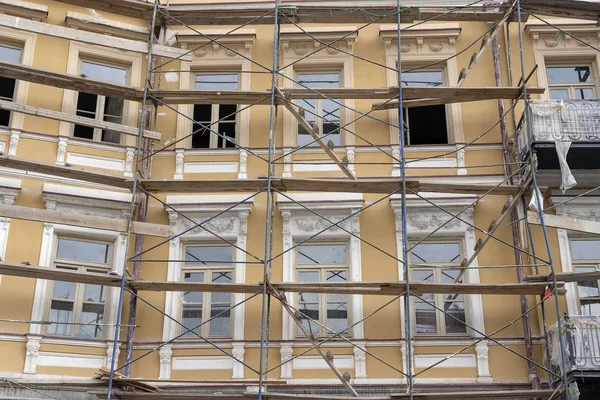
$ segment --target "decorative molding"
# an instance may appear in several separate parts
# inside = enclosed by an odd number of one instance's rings
[[[44,183],[42,191],[42,199],[45,203],[47,209],[77,213],[85,215],[89,215],[104,216],[114,218],[122,218],[124,214],[129,213],[131,205],[131,194],[106,190],[85,188],[49,183]]]
[[[160,366],[159,379],[170,379],[171,373],[171,363],[173,351],[172,350],[172,345],[169,344],[162,347],[159,351],[160,362]]]
[[[246,179],[248,178],[247,173],[247,169],[248,153],[245,149],[240,149],[239,156],[239,164],[238,179]]]
[[[37,335],[27,335],[25,364],[23,373],[28,374],[36,374],[37,360],[39,356],[39,352],[41,341],[41,336]]]
[[[112,367],[113,353],[114,344],[111,340],[106,343],[106,354],[105,367],[109,369]],[[115,357],[115,366],[118,362],[118,361],[120,353],[120,346],[116,346]]]
[[[19,131],[15,131],[10,135],[9,146],[8,155],[11,156],[16,156],[18,143],[19,143],[20,136],[20,132]]]
[[[318,355],[314,356],[301,356],[296,358],[292,361],[293,369],[303,370],[322,369],[328,369],[330,368],[323,358]],[[354,369],[354,355],[335,355],[333,360],[333,364],[340,369]]]
[[[124,176],[129,177],[133,177],[133,163],[135,155],[135,148],[128,147],[126,152],[126,156],[124,166]]]
[[[233,368],[234,360],[228,356],[172,356],[172,370],[229,370]]]
[[[414,356],[415,362],[415,368],[427,368],[443,360],[443,362],[433,367],[434,368],[477,368],[476,356],[472,354],[458,354],[451,357],[447,358],[451,354],[418,354]]]
[[[124,160],[115,158],[104,157],[92,155],[77,153],[67,152],[66,160],[67,164],[84,166],[111,170],[123,172],[125,171],[125,165]]]
[[[292,372],[293,368],[291,360],[293,355],[293,346],[282,343],[280,349],[280,359],[282,364],[280,368],[280,379],[292,379]]]
[[[356,342],[353,348],[354,356],[355,379],[367,379],[367,374],[366,353],[365,349],[366,345],[366,342]]]
[[[47,6],[29,2],[20,0],[0,0],[0,12],[6,14],[25,18],[29,18],[36,21],[40,21],[47,18],[48,14],[48,8]]]
[[[185,156],[185,150],[183,149],[179,149],[175,150],[175,174],[173,179],[179,180],[183,179],[184,160]]]
[[[105,34],[109,34],[113,36],[139,41],[147,41],[149,33],[148,28],[131,24],[128,24],[105,18],[68,11],[65,19],[65,23],[68,27],[87,31]]]
[[[37,359],[37,366],[69,368],[98,369],[105,366],[106,362],[106,356],[69,353],[47,352],[39,352]]]
[[[207,173],[238,173],[238,162],[212,162],[188,162],[184,163],[183,172],[186,173],[200,173],[198,174]]]
[[[56,163],[57,164],[64,165],[65,161],[66,152],[69,138],[68,137],[60,136],[58,140],[57,150]]]
[[[478,343],[477,343],[475,347],[477,359],[478,376],[477,383],[490,383],[494,380],[492,380],[489,368],[489,358],[488,341],[484,340]]]
[[[283,161],[284,161],[282,177],[286,178],[287,177],[292,177],[292,154],[290,154],[290,153],[292,149],[290,148],[285,148],[283,149],[285,156],[284,154]]]
[[[244,379],[244,364],[243,366],[245,352],[244,343],[234,343],[232,350],[232,356],[238,361],[233,363],[233,370],[232,379]]]
[[[458,168],[457,175],[467,175],[468,171],[465,167],[465,149],[463,148],[459,148],[461,149],[457,149],[457,166]]]

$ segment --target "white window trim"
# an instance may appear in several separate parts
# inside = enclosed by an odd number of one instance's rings
[[[407,195],[407,233],[410,240],[417,240],[427,235],[442,224],[449,220],[451,216],[414,195]],[[475,232],[473,227],[455,219],[430,238],[433,240],[446,238],[450,240],[461,241],[463,246],[463,256],[468,259],[474,254],[474,247],[476,243]],[[457,214],[476,200],[476,195],[466,195],[423,192],[419,195],[429,199],[453,214]],[[485,332],[483,308],[481,295],[473,294],[465,296],[466,321],[474,328],[480,332]],[[478,363],[478,382],[483,383],[492,381],[487,353],[487,341],[482,341],[477,345]],[[401,199],[399,195],[393,195],[390,200],[391,207],[395,215],[396,223],[397,258],[403,261],[402,246],[402,212]],[[480,283],[477,257],[463,275],[464,282],[475,284]],[[462,219],[474,225],[474,210],[471,208],[458,216]],[[405,308],[400,306],[400,315],[402,338],[405,334]],[[404,370],[407,371],[407,351],[405,342],[401,344]],[[400,281],[404,280],[403,263],[398,261],[398,275]],[[481,338],[480,334],[467,330],[467,334],[475,338]],[[399,304],[404,304],[403,297]],[[414,362],[414,351],[411,352]]]
[[[278,193],[277,200],[277,206],[281,212],[283,220],[283,282],[296,282],[296,251],[290,249],[298,242],[308,238],[332,224],[307,211],[301,206]],[[363,195],[354,193],[300,193],[287,195],[291,198],[332,221],[336,221],[345,218],[361,209],[364,203]],[[349,243],[348,260],[349,281],[362,282],[361,257],[361,240],[338,228],[334,227],[320,234],[315,240],[342,241]],[[293,352],[292,341],[296,339],[297,325],[287,313],[282,314],[282,342],[280,352],[282,362],[290,359]],[[362,295],[349,295],[349,323],[363,319],[363,300]],[[356,378],[366,379],[366,361],[363,354],[359,350],[355,356],[355,374]],[[357,214],[340,224],[345,229],[360,237],[360,214]],[[360,342],[364,339],[364,326],[361,322],[352,328],[352,340]],[[291,379],[293,367],[292,363],[287,363],[281,366],[281,379]],[[297,294],[285,293],[287,300],[290,304],[297,305]]]
[[[16,198],[21,190],[21,180],[0,177],[0,204],[13,205]],[[6,252],[7,248],[10,224],[11,219],[3,217],[0,220],[0,259],[6,260]],[[2,277],[0,274],[0,286],[2,282]]]
[[[241,29],[231,33],[227,30],[203,30],[203,34],[212,38],[219,38],[219,42],[211,42],[205,37],[196,33],[177,32],[177,39],[182,49],[193,49],[203,46],[192,53],[192,62],[181,62],[180,73],[172,72],[173,79],[179,79],[179,90],[192,90],[193,75],[192,71],[210,70],[216,73],[218,68],[228,68],[243,71],[248,71],[252,70],[252,64],[249,60],[238,55],[230,49],[234,50],[250,59],[252,47],[256,38],[256,29]],[[176,144],[176,170],[174,179],[182,179],[185,171],[185,157],[187,152],[209,152],[214,153],[218,151],[237,150],[240,158],[239,162],[238,179],[246,179],[247,153],[244,149],[191,149],[192,142],[191,137],[181,140],[192,132],[192,122],[183,115],[193,116],[193,105],[179,104],[178,109],[177,122],[176,139],[181,141]],[[236,135],[239,145],[245,147],[250,147],[250,119],[251,107],[237,114]],[[239,89],[243,91],[251,91],[251,73],[239,73]],[[223,43],[228,49],[219,44]],[[240,108],[245,106],[239,104]]]
[[[548,87],[546,64],[557,63],[588,63],[592,64],[593,76],[596,88],[596,95],[600,95],[600,53],[565,34],[561,41],[557,37],[555,28],[547,26],[540,21],[534,20],[526,22],[525,31],[530,34],[533,41],[535,63],[539,66],[537,70],[538,86]],[[565,31],[576,36],[585,42],[597,47],[600,43],[600,29],[594,22],[569,19],[557,19],[552,22]],[[546,100],[550,99],[550,91],[548,90],[539,97]]]
[[[254,204],[249,199],[207,223],[206,227],[223,238],[235,243],[240,249],[233,248],[234,252],[234,283],[245,283],[246,265],[242,263],[247,260],[246,250],[247,228],[247,220]],[[182,213],[195,221],[201,222],[245,199],[245,195],[183,195],[179,196],[167,196],[166,204]],[[216,243],[219,239],[202,229],[195,229],[183,235],[170,240],[169,251],[169,260],[184,260],[184,245],[189,244]],[[241,304],[232,310],[232,326],[233,354],[238,360],[243,361],[244,345],[244,316],[245,305]],[[167,292],[165,296],[165,314],[179,320],[182,310],[182,292]],[[192,226],[191,222],[171,209],[166,207],[169,217],[172,237]],[[169,379],[171,374],[172,350],[174,346],[170,345],[161,350],[159,379]],[[163,341],[167,341],[180,334],[181,326],[165,316],[163,327]],[[181,281],[182,263],[170,261],[168,265],[167,274],[167,281]],[[234,361],[232,375],[233,379],[240,379],[244,377],[244,365]],[[244,300],[245,295],[241,293],[234,293],[232,297],[232,306]],[[200,341],[197,347],[202,347]]]
[[[354,26],[345,27],[322,27],[318,28],[310,27],[304,29],[317,39],[325,43],[330,43],[338,40],[333,46],[327,47],[309,37],[297,28],[281,28],[282,66],[296,61],[321,47],[320,51],[293,65],[282,70],[282,74],[297,80],[297,71],[304,69],[310,69],[315,71],[340,70],[340,88],[350,88],[354,86],[354,74],[353,59],[351,55],[340,52],[339,49],[352,54],[358,35]],[[284,152],[288,152],[297,145],[298,120],[285,108],[283,114],[283,140]],[[342,129],[340,133],[340,147],[344,148],[350,161],[354,160],[355,137]],[[353,112],[344,107],[340,107],[340,116],[341,124],[344,125],[356,118]],[[296,84],[288,79],[283,79],[281,88],[297,88]],[[292,165],[286,164],[284,168],[284,176],[292,176]],[[339,101],[347,107],[354,108],[355,104],[353,99]],[[355,132],[355,124],[351,123],[344,128],[352,132]],[[314,151],[314,149],[307,148],[297,152],[301,153]],[[284,161],[288,163],[292,163],[292,156],[288,156]],[[321,165],[315,165],[314,171],[318,171]],[[353,169],[355,164],[351,164],[349,168]],[[345,35],[343,40],[338,39]]]
[[[142,54],[111,49],[105,47],[71,41],[67,63],[66,74],[79,75],[81,60],[88,58],[97,62],[107,62],[128,68],[128,81],[126,85],[140,87],[141,80]],[[73,137],[74,124],[61,121],[59,125],[59,149],[56,162],[60,164],[64,164],[64,157],[66,153],[66,147],[68,142],[85,146],[91,141]],[[125,100],[124,105],[122,125],[137,126],[139,118],[138,113],[139,104],[133,101]],[[75,114],[79,92],[65,89],[62,104],[62,112]],[[122,134],[121,145],[135,148],[136,142],[136,137]],[[95,145],[104,144],[106,149],[111,149],[116,145],[102,142],[94,142]],[[64,142],[64,149],[60,149],[60,142]]]
[[[418,26],[402,32],[402,63],[403,67],[422,65],[445,60],[456,54],[455,43],[461,31],[459,23],[445,23],[443,24],[427,24]],[[381,26],[379,34],[385,46],[386,58],[386,77],[387,85],[391,87],[398,87],[398,80],[396,72],[398,59],[397,24],[387,24]],[[446,112],[448,136],[448,144],[464,143],[461,103],[446,104]],[[445,82],[448,86],[456,86],[458,79],[458,69],[455,57],[431,68],[442,68]],[[399,159],[399,140],[398,129],[390,125],[389,129],[393,155]],[[387,111],[390,124],[398,126],[399,122],[397,109]],[[466,170],[462,169],[457,173],[461,175],[466,174]],[[425,147],[422,151],[426,151]]]
[[[552,205],[561,203],[569,200],[569,202],[556,207],[556,215],[563,216],[574,217],[579,219],[600,222],[600,199],[593,197],[586,197],[574,198],[575,194],[566,196],[557,191],[553,191],[550,197],[550,201]],[[561,271],[567,273],[572,272],[576,272],[573,263],[570,241],[574,239],[590,238],[590,236],[574,233],[569,234],[567,230],[563,229],[557,229],[561,264]],[[581,315],[578,294],[577,282],[565,282],[567,310],[569,315]]]
[[[4,27],[0,27],[0,43],[5,42],[8,44],[14,44],[21,47],[21,60],[20,64],[27,66],[32,66],[34,55],[37,34]],[[19,140],[23,126],[25,115],[21,113],[11,112],[9,127],[0,127],[0,134],[6,134],[10,135],[10,139],[8,151],[8,155],[16,155]],[[15,90],[13,98],[13,102],[17,104],[26,104],[27,95],[30,83],[22,80],[16,80]]]

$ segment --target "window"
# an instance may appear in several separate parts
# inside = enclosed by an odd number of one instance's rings
[[[464,296],[457,294],[423,294],[421,297],[428,302],[433,303],[440,309],[445,310],[448,315],[420,299],[414,298],[415,333],[419,335],[443,335],[466,334],[466,326],[462,323],[466,321]],[[425,242],[416,246],[411,252],[411,257],[412,280],[436,283],[452,283],[458,275],[461,256],[461,247],[459,243],[429,243]],[[462,279],[457,282],[462,284]]]
[[[546,68],[551,98],[559,100],[576,99],[595,99],[596,97],[592,69],[591,65],[581,65],[577,66],[549,66]]]
[[[20,63],[22,50],[19,48],[7,45],[0,44],[0,61],[16,63]],[[0,100],[13,101],[14,95],[15,94],[16,80],[11,78],[0,77]],[[9,126],[11,111],[1,109],[0,112],[0,126]]]
[[[113,98],[105,96],[80,92],[77,97],[76,114],[80,116],[119,124],[123,123],[124,100],[121,98]],[[126,84],[128,79],[128,69],[120,67],[81,60],[81,76],[116,84]],[[121,143],[121,135],[117,132],[89,127],[76,124],[74,128],[73,137],[88,139],[96,141],[114,143],[118,144]]]
[[[100,285],[75,283],[71,282],[54,281],[50,290],[51,295],[48,319],[56,323],[48,326],[47,333],[49,334],[82,338],[102,338],[104,330],[102,326],[93,324],[102,324],[104,320],[106,302],[107,288]],[[54,263],[55,268],[67,270],[105,274],[111,270],[111,246],[107,243],[95,242],[69,238],[59,238]],[[75,325],[72,323],[88,325]]]
[[[341,141],[340,128],[341,124],[340,111],[340,105],[333,101],[328,99],[320,98],[321,99],[301,100],[298,104],[304,111],[305,119],[310,123],[321,136],[327,135],[326,142],[332,141],[334,145],[340,145]],[[312,89],[340,88],[340,72],[334,72],[312,73],[304,72],[297,75],[297,79],[301,87],[306,87]],[[312,142],[313,138],[299,122],[298,124],[297,146],[302,146]],[[310,146],[319,146],[316,142]]]
[[[448,134],[446,114],[446,105],[431,105],[418,107],[404,108],[403,112],[403,116],[405,131],[405,145],[448,144]],[[431,86],[435,87],[444,85],[443,78],[443,71],[413,71],[401,73],[402,79],[401,84],[404,86]]]
[[[225,104],[196,104],[193,109],[193,119],[200,124],[193,124],[192,129],[193,134],[192,139],[192,148],[231,148],[235,147],[237,135],[237,105]],[[239,74],[203,74],[195,74],[195,89],[202,90],[237,90],[239,87]],[[211,132],[211,130],[231,139],[230,142],[221,137]]]
[[[199,335],[205,337],[231,337],[231,332],[231,308],[232,297],[230,293],[186,292],[183,295],[182,324]],[[188,282],[221,283],[233,283],[233,251],[231,246],[185,246],[185,257],[186,263],[183,269],[183,281]],[[187,332],[186,336],[196,336],[191,332]],[[207,324],[202,325],[204,321],[210,320]]]
[[[297,247],[297,270],[298,282],[344,282],[348,280],[347,252],[347,244],[305,244]],[[303,325],[311,335],[327,336],[333,333],[308,319],[312,319],[327,327],[336,333],[341,332],[348,328],[348,295],[338,294],[298,293],[298,309],[302,318]],[[298,328],[298,334],[303,335],[302,331]]]
[[[590,240],[579,239],[575,240],[571,240],[571,247],[573,267],[576,272],[600,271],[600,240]],[[581,281],[577,282],[580,311],[582,315],[600,315],[600,289],[599,280],[591,280]]]

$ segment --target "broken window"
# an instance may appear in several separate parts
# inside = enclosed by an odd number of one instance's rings
[[[466,334],[466,319],[464,294],[423,294],[420,298],[414,297],[413,312],[415,323],[415,333],[419,335],[437,335]],[[411,251],[410,257],[411,261],[412,279],[416,281],[435,283],[453,283],[460,273],[461,247],[459,243],[440,243],[424,242],[415,246]],[[462,278],[457,282],[462,284]]]
[[[16,80],[11,78],[0,77],[0,100],[9,101],[13,101],[15,92]],[[21,49],[12,46],[1,44],[0,47],[0,61],[16,63],[20,63],[21,59]],[[10,120],[11,112],[0,108],[0,126],[9,126]]]
[[[581,99],[596,99],[595,86],[591,65],[580,65],[578,66],[548,66],[546,70],[547,71],[548,83],[551,98],[556,100]]]
[[[47,334],[82,338],[102,338],[104,331],[104,321],[108,288],[101,285],[56,281],[52,281],[50,291],[50,306],[48,312],[48,320],[54,322],[47,327]],[[68,238],[59,238],[54,262],[55,268],[64,270],[105,274],[111,271],[111,245],[107,243]]]
[[[340,128],[341,124],[340,111],[341,107],[336,101],[324,98],[317,99],[307,99],[298,101],[298,105],[304,112],[305,119],[313,126],[320,136],[327,136],[324,140],[327,144],[330,140],[335,145],[341,145],[341,139]],[[314,72],[304,72],[297,75],[300,88],[320,89],[335,88],[340,88],[340,72],[324,72],[320,73]],[[314,139],[302,125],[298,123],[297,145],[302,146],[312,142]],[[319,146],[316,142],[309,146]]]
[[[404,108],[403,111],[405,145],[417,145],[448,144],[448,135],[446,111],[446,105],[431,105],[418,107]],[[432,87],[443,86],[443,71],[414,71],[402,73],[402,86],[427,86]]]
[[[234,148],[237,141],[237,105],[225,104],[196,104],[193,110],[193,118],[195,122],[192,127],[192,148]],[[237,90],[239,87],[239,74],[206,74],[202,73],[195,76],[195,89],[202,90]],[[218,132],[221,136],[218,135],[213,132]]]
[[[182,332],[185,336],[196,337],[195,333],[204,337],[231,337],[231,314],[232,298],[231,293],[215,292],[214,293],[189,291],[183,293],[182,316],[181,321],[184,327],[190,329],[186,334],[182,326]],[[233,248],[229,246],[202,246],[194,245],[185,247],[185,258],[186,262],[182,270],[184,282],[218,283],[233,284]]]
[[[298,293],[298,307],[304,328],[312,335],[319,337],[326,337],[346,330],[349,326],[348,309],[348,296],[344,294],[306,293]],[[346,282],[349,278],[349,274],[347,262],[347,244],[304,244],[297,247],[297,272],[298,282]],[[303,336],[302,330],[298,327],[298,335]],[[320,322],[321,326],[313,321]]]
[[[80,92],[77,99],[76,114],[83,117],[96,119],[102,121],[120,124],[123,124],[124,99],[120,98],[113,98],[105,96]],[[85,77],[117,84],[127,84],[128,69],[86,61],[81,61],[81,75]],[[96,141],[114,143],[118,144],[122,142],[120,133],[106,129],[94,128],[75,124],[73,136],[78,138],[82,138]]]

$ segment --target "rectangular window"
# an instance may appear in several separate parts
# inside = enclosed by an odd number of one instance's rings
[[[549,66],[546,68],[549,88],[551,98],[556,100],[579,99],[596,99],[596,90],[591,65],[578,65],[574,66]]]
[[[600,271],[600,240],[589,240],[580,239],[576,240],[571,240],[571,247],[573,267],[576,272]],[[599,280],[591,280],[581,281],[577,282],[580,307],[580,311],[582,315],[600,315],[600,289]]]
[[[199,104],[194,106],[193,113],[193,120],[199,123],[193,124],[192,131],[192,148],[234,148],[237,139],[237,105],[233,104]],[[194,84],[196,90],[235,90],[239,89],[239,74],[196,74]],[[230,142],[210,131],[217,132],[231,140]]]
[[[104,322],[107,288],[101,285],[54,281],[50,290],[50,306],[47,318],[55,323],[48,326],[47,333],[53,335],[67,336],[79,338],[102,338],[104,330],[100,324]],[[68,238],[59,238],[54,263],[55,268],[67,270],[105,274],[111,270],[110,262],[111,252],[111,244]]]
[[[422,299],[414,298],[415,333],[419,335],[453,335],[466,334],[467,330],[465,325],[466,319],[464,295],[455,294],[422,294]],[[412,249],[410,256],[411,261],[412,279],[418,281],[436,283],[452,283],[458,275],[461,256],[461,247],[459,243],[433,243],[423,242]],[[462,279],[457,282],[462,284]]]
[[[22,50],[20,48],[3,44],[0,44],[0,61],[16,63],[20,63]],[[0,100],[13,101],[15,92],[16,80],[11,78],[0,77]],[[1,109],[0,112],[0,126],[9,126],[11,111]]]
[[[204,337],[231,337],[231,307],[232,297],[230,293],[212,292],[184,292],[182,310],[182,324],[191,330],[186,336],[195,337],[194,332]],[[185,246],[185,258],[186,262],[182,272],[184,282],[223,283],[233,283],[233,248],[229,246]],[[206,321],[210,322],[202,325]]]
[[[300,100],[298,104],[304,111],[305,118],[314,129],[318,132],[320,136],[329,135],[324,139],[326,143],[330,141],[335,145],[341,145],[341,136],[340,132],[341,120],[340,105],[329,99],[312,99],[310,100]],[[340,72],[331,72],[313,73],[303,72],[297,74],[297,79],[301,87],[307,87],[311,89],[340,88]],[[313,138],[299,122],[298,126],[297,145],[302,146],[312,142]],[[316,142],[310,146],[319,146]]]
[[[76,115],[112,123],[123,124],[124,99],[120,98],[113,98],[105,96],[80,92],[77,99]],[[81,75],[88,78],[104,81],[116,84],[126,84],[128,80],[128,70],[125,68],[81,60]],[[75,124],[73,136],[78,138],[82,138],[96,141],[114,143],[118,144],[121,143],[121,135],[117,132],[84,126]]]
[[[448,144],[448,134],[445,105],[432,105],[430,106],[404,108],[403,112],[403,116],[405,132],[405,145],[417,145]],[[435,87],[444,85],[443,78],[443,71],[414,71],[402,73],[402,86],[426,86]]]
[[[343,282],[348,281],[347,250],[347,244],[305,244],[297,247],[297,272],[298,282]],[[324,337],[334,334],[309,319],[315,320],[336,333],[346,330],[349,326],[348,311],[348,296],[343,294],[298,293],[298,309],[301,315],[303,325],[310,334]],[[305,335],[298,327],[298,335]]]

